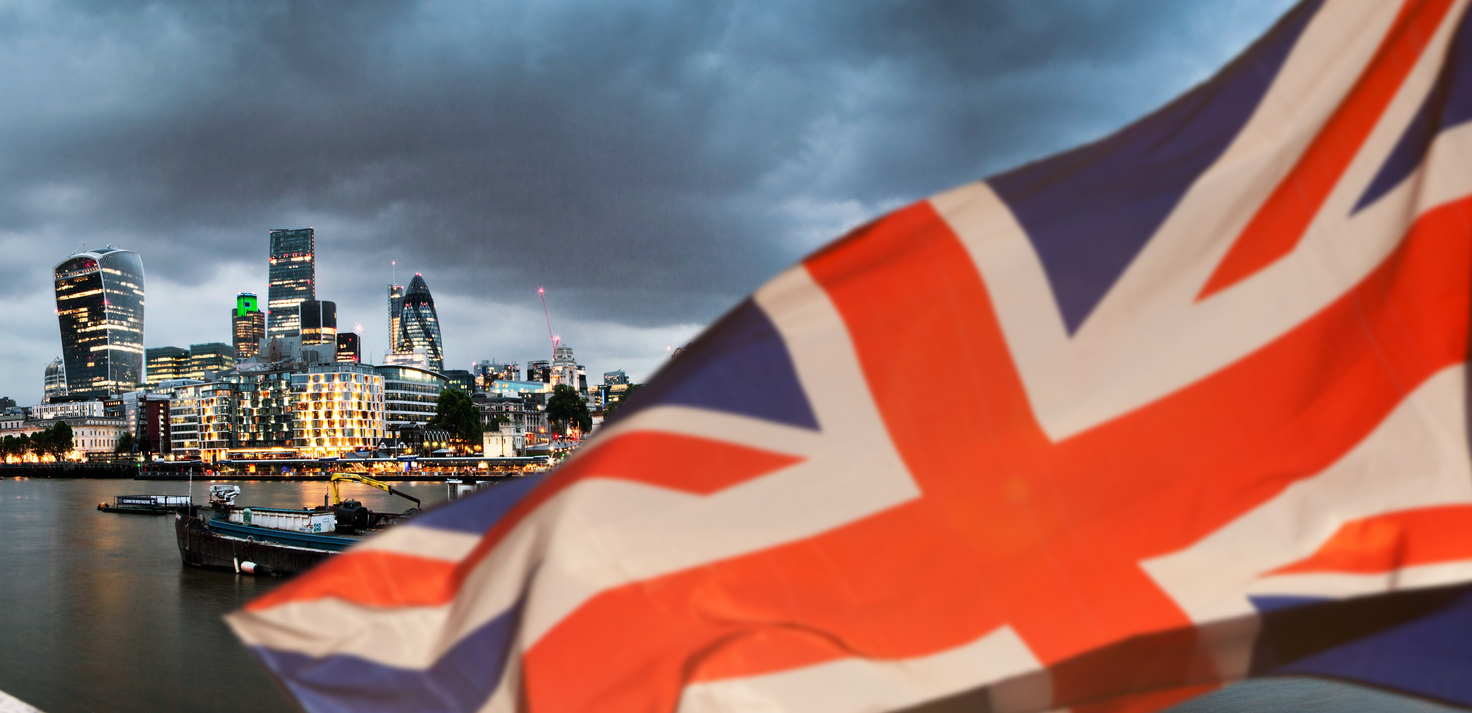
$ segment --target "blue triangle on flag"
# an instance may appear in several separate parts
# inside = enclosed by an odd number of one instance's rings
[[[1322,0],[1308,0],[1287,14],[1271,31],[1209,81],[1147,117],[1102,140],[1021,167],[986,180],[1025,231],[1045,271],[1064,325],[1070,335],[1075,333],[1172,212],[1198,178],[1214,165],[1248,122]]]
[[[1472,120],[1472,48],[1472,12],[1464,16],[1434,86],[1398,140],[1394,148],[1354,206],[1352,213],[1357,213],[1394,189],[1420,167],[1432,142],[1441,132]]]
[[[819,431],[819,425],[800,383],[784,340],[762,309],[749,299],[739,305],[673,358],[614,415],[620,419],[638,410],[658,405],[680,405],[731,413]]]

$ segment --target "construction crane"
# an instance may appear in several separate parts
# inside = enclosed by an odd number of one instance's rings
[[[339,492],[339,482],[346,481],[353,481],[383,490],[391,494],[411,500],[417,508],[422,503],[419,499],[393,488],[387,484],[369,477],[360,473],[350,472],[338,472],[331,475],[330,483],[333,505],[340,505],[342,501]]]
[[[555,357],[555,351],[559,341],[558,337],[554,335],[550,322],[550,314],[546,304],[544,288],[539,287],[538,291],[544,310],[544,317],[546,320],[549,336],[549,340],[552,344]]]

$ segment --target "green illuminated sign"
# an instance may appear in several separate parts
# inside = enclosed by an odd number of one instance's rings
[[[240,294],[237,298],[237,316],[244,316],[249,313],[258,311],[258,299],[256,295],[252,294]]]

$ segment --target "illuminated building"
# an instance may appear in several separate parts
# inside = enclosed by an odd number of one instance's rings
[[[300,331],[298,306],[304,301],[315,299],[314,232],[312,228],[294,230],[270,230],[267,336],[297,337]]]
[[[429,370],[427,351],[425,347],[416,347],[409,351],[386,354],[383,361],[385,365],[410,366],[422,369]]]
[[[236,305],[231,314],[233,341],[236,359],[245,359],[257,355],[259,342],[266,337],[265,313],[259,310],[257,295],[250,293],[240,293],[237,297]]]
[[[272,449],[285,449],[293,446],[293,393],[290,380],[296,370],[260,366],[257,370],[228,372],[221,379],[233,385],[235,399],[234,448],[257,450]]]
[[[577,368],[572,348],[564,344],[558,344],[554,349],[554,357],[551,363],[549,384],[558,385],[568,385],[575,389],[578,389]]]
[[[373,368],[383,378],[385,427],[393,432],[404,426],[422,426],[434,415],[439,395],[446,386],[447,380],[437,372],[412,366],[396,365],[381,365]]]
[[[307,372],[291,375],[293,430],[293,445],[304,457],[336,456],[356,449],[371,449],[384,437],[385,421],[385,379],[370,366],[350,363],[334,363],[309,367]]]
[[[404,286],[390,284],[388,288],[389,330],[389,353],[396,353],[400,351],[399,346],[400,323],[404,297]]]
[[[147,372],[147,383],[150,387],[158,385],[162,382],[187,377],[189,370],[190,351],[186,349],[169,346],[146,349],[145,353]]]
[[[299,327],[302,346],[323,345],[331,345],[335,353],[337,341],[337,319],[335,302],[310,299],[299,303]]]
[[[492,383],[499,380],[520,381],[520,366],[514,363],[507,365],[491,360],[482,360],[474,365],[472,369],[475,379],[476,391],[486,391]]]
[[[184,378],[199,379],[205,379],[208,372],[220,373],[233,368],[235,363],[234,355],[235,351],[234,347],[230,345],[216,342],[191,345],[188,354],[188,371],[179,375]]]
[[[169,429],[172,455],[175,460],[200,460],[213,461],[233,445],[233,426],[235,411],[234,384],[220,381],[180,386],[174,390],[169,406]]]
[[[337,334],[336,353],[336,361],[340,363],[361,363],[360,338],[358,334],[349,332]]]
[[[475,383],[475,377],[468,370],[444,370],[439,373],[446,378],[446,387],[456,389],[468,395],[476,392]]]
[[[404,296],[399,325],[399,336],[394,352],[401,353],[420,347],[425,347],[430,370],[437,371],[443,368],[443,342],[433,299],[422,275],[416,274],[410,283]]]
[[[528,362],[526,369],[526,381],[533,382],[552,383],[552,376],[551,363],[546,360],[534,360]]]
[[[53,399],[67,396],[67,389],[65,369],[62,359],[58,356],[46,367],[44,375],[43,402],[49,402]]]
[[[54,283],[68,393],[70,397],[103,398],[135,389],[144,376],[143,330],[144,326],[144,272],[141,259],[136,253],[110,247],[77,252],[54,267]]]

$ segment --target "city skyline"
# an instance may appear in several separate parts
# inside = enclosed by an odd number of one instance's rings
[[[428,4],[239,6],[217,12],[196,5],[119,6],[102,15],[84,7],[36,6],[14,16],[7,91],[15,106],[4,116],[9,160],[0,165],[0,236],[11,259],[0,268],[0,327],[10,336],[0,348],[0,391],[26,403],[40,400],[42,370],[60,351],[48,284],[49,267],[79,245],[120,245],[143,255],[150,279],[146,347],[232,341],[222,314],[238,292],[268,289],[261,236],[270,228],[313,226],[317,236],[317,295],[338,302],[340,325],[364,324],[363,356],[378,361],[388,346],[383,285],[420,271],[431,281],[446,343],[447,369],[486,359],[523,362],[552,357],[534,290],[546,286],[555,329],[594,373],[622,368],[639,380],[752,289],[813,249],[887,209],[1115,130],[1205,77],[1279,16],[1286,0],[1225,4],[969,4],[930,8],[897,21],[892,9],[860,3],[820,12],[802,2],[769,9],[770,17],[712,6],[532,6],[515,19]],[[644,29],[636,37],[616,30],[632,22]]]

